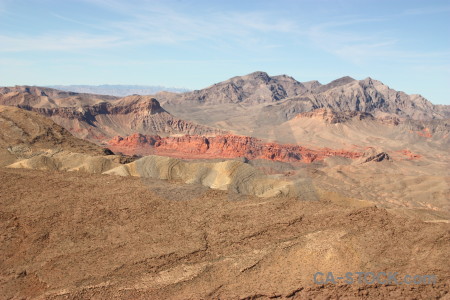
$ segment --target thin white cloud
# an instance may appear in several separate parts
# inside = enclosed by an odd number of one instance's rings
[[[320,48],[325,51],[331,53],[351,62],[358,64],[374,56],[378,56],[387,49],[396,43],[396,39],[388,38],[372,33],[357,34],[354,30],[349,30],[348,26],[357,24],[378,22],[385,21],[381,18],[371,18],[367,19],[359,18],[346,18],[341,21],[331,21],[318,24],[311,27],[308,32],[308,37],[316,47]]]
[[[55,35],[45,35],[33,37],[26,36],[24,37],[15,37],[0,35],[0,52],[38,51],[65,51],[94,48],[102,48],[111,47],[121,43],[121,42],[117,37],[109,36],[97,36],[80,34],[68,35],[59,34]]]
[[[115,22],[109,25],[113,28],[117,29],[125,35],[141,42],[179,43],[189,41],[209,40],[215,43],[222,43],[226,38],[238,43],[243,42],[248,43],[249,37],[256,36],[261,33],[274,32],[285,33],[292,33],[295,28],[295,23],[287,21],[274,21],[272,16],[262,13],[216,13],[204,18],[198,18],[172,10],[159,8],[155,10],[146,9],[144,13],[133,14],[129,20],[125,21]]]
[[[40,35],[26,36],[21,36],[2,34],[0,28],[0,52],[25,51],[65,51],[73,49],[91,49],[129,45],[140,45],[181,44],[187,42],[206,41],[211,48],[222,49],[241,47],[248,48],[268,48],[280,46],[261,37],[266,33],[275,32],[282,34],[298,34],[299,32],[295,22],[287,20],[278,20],[268,12],[216,12],[204,15],[200,18],[173,8],[158,2],[151,3],[138,1],[127,3],[111,0],[84,0],[91,5],[99,6],[103,9],[111,10],[121,16],[118,21],[99,21],[93,22],[83,21],[52,12],[52,16],[62,21],[79,25],[76,32],[69,33],[48,31]]]
[[[354,64],[361,65],[367,63],[373,63],[374,60],[381,61],[391,61],[411,63],[416,63],[419,58],[421,62],[436,63],[449,63],[450,61],[450,53],[445,51],[434,51],[420,52],[409,49],[403,49],[400,44],[400,40],[390,34],[375,31],[377,26],[373,26],[374,30],[366,32],[361,32],[356,30],[350,25],[367,24],[387,21],[395,16],[386,16],[382,18],[346,18],[341,21],[332,21],[319,24],[310,27],[307,36],[314,45],[324,51],[328,52]]]
[[[233,12],[235,13],[224,14],[218,17],[220,18],[222,23],[231,24],[234,26],[235,30],[243,29],[250,30],[254,30],[262,32],[269,32],[292,33],[298,33],[299,29],[295,21],[289,20],[274,20],[268,13],[256,12],[239,13]]]
[[[204,42],[212,49],[219,49],[224,52],[238,49],[276,49],[287,45],[268,39],[268,34],[274,33],[282,35],[285,41],[300,40],[352,63],[361,64],[377,59],[387,60],[392,59],[413,60],[419,57],[424,60],[442,60],[445,64],[449,58],[446,53],[422,53],[409,50],[402,51],[398,40],[395,36],[374,30],[367,32],[360,32],[354,28],[359,25],[375,24],[388,21],[395,16],[363,18],[359,16],[347,16],[317,24],[312,23],[299,26],[299,21],[281,17],[270,12],[257,12],[216,11],[209,13],[202,12],[201,18],[192,13],[185,13],[182,5],[178,6],[169,5],[164,2],[100,0],[82,0],[90,5],[94,5],[118,15],[118,21],[92,20],[91,22],[57,14],[52,15],[62,21],[80,25],[75,32],[68,33],[51,31],[31,36],[20,36],[0,33],[0,52],[35,51],[67,51],[85,49],[96,49],[143,45],[171,45],[195,42]],[[441,7],[424,10],[408,10],[402,13],[410,15],[441,12],[449,7]],[[0,0],[0,5],[6,0]]]
[[[63,21],[79,25],[81,25],[84,27],[99,30],[104,30],[105,28],[105,26],[100,25],[92,23],[80,21],[70,17],[65,16],[55,13],[50,13],[52,16]]]
[[[125,35],[143,43],[180,43],[188,41],[210,40],[212,47],[228,47],[224,43],[228,39],[234,44],[239,44],[243,46],[248,46],[252,36],[267,32],[292,33],[299,30],[294,21],[276,19],[275,15],[265,12],[237,12],[229,11],[203,12],[202,18],[183,12],[181,5],[175,9],[164,2],[152,1],[151,3],[144,1],[132,1],[129,6],[117,1],[93,0],[84,0],[90,3],[123,15],[125,20],[108,24],[112,28],[117,29]],[[252,44],[253,47],[258,46],[265,47],[274,45],[266,45],[261,39],[258,45]]]

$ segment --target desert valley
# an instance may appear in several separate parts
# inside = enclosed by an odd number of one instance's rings
[[[1,253],[0,291],[3,299],[275,299],[447,299],[450,295],[450,106],[433,104],[422,96],[406,94],[369,77],[360,81],[347,76],[323,85],[317,81],[300,82],[287,75],[271,76],[264,72],[256,72],[231,78],[200,90],[139,95],[117,96],[71,92],[36,86],[0,87]],[[394,272],[417,275],[433,274],[438,280],[433,284],[318,284],[313,280],[316,272],[341,274],[359,272]]]

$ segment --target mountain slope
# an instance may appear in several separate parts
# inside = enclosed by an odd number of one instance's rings
[[[87,141],[75,137],[68,131],[51,120],[37,113],[28,111],[14,107],[4,106],[0,106],[0,166],[5,166],[13,163],[17,160],[31,158],[45,153],[72,152],[87,156],[103,156],[106,154],[112,154],[111,152]]]
[[[0,105],[20,106],[41,107],[45,108],[58,107],[67,107],[89,105],[93,105],[105,101],[112,101],[118,99],[117,97],[101,95],[78,93],[62,91],[50,88],[31,86],[16,86],[14,87],[0,87]]]
[[[28,111],[13,107],[5,106],[0,106],[0,147],[3,148],[19,145],[23,145],[29,147],[42,149],[58,147],[64,150],[70,150],[82,153],[91,154],[103,154],[104,152],[102,148],[87,141],[76,138],[72,134],[62,127],[56,124],[51,120],[42,116],[37,113]]]
[[[271,77],[266,72],[256,72],[243,76],[238,76],[222,82],[213,85],[207,88],[181,94],[165,93],[156,94],[156,97],[166,101],[171,104],[204,104],[211,105],[229,103],[254,104],[259,103],[274,102],[283,99],[303,94],[307,91],[306,87],[301,83],[290,77],[284,75]]]
[[[421,119],[444,118],[445,116],[429,101],[419,95],[408,95],[403,92],[399,92],[390,88],[379,81],[368,78],[359,81],[353,80],[344,81],[339,85],[330,87],[324,90],[310,96],[311,100],[317,108],[331,108],[337,111],[357,111],[368,112],[376,115],[382,113],[387,113],[396,114],[402,117],[407,117],[415,119]]]
[[[283,105],[276,106],[274,110],[279,114],[284,115],[285,121],[299,113],[320,108],[331,108],[337,111],[360,111],[375,114],[384,113],[395,114],[402,117],[417,119],[438,119],[450,117],[450,111],[447,106],[436,106],[420,95],[410,95],[390,88],[379,81],[368,78],[361,80],[356,80],[348,76],[337,79],[327,84],[323,85],[316,81],[301,83],[292,78],[285,75],[271,77],[266,72],[255,72],[247,75],[235,77],[204,89],[181,94],[161,93],[154,95],[163,105],[176,113],[182,113],[186,111],[185,105],[195,107],[199,105],[214,106],[228,104],[237,104],[252,108],[262,104],[270,104],[283,103]],[[181,117],[189,118],[188,113]]]
[[[13,88],[1,88],[0,93],[0,104],[14,106],[37,112],[42,115],[52,118],[56,123],[62,126],[78,137],[99,143],[104,142],[117,135],[129,135],[134,133],[168,135],[173,134],[207,134],[224,133],[218,130],[173,117],[170,113],[162,108],[157,100],[148,96],[130,96],[122,98],[107,96],[63,92],[47,88],[29,87],[15,87]]]
[[[445,154],[450,144],[450,120],[428,120],[424,121],[414,120],[405,120],[376,117],[368,113],[350,111],[346,112],[336,112],[330,109],[318,109],[311,112],[302,113],[272,129],[272,135],[276,136],[278,140],[287,143],[293,143],[300,142],[304,145],[312,145],[324,147],[335,147],[351,149],[356,145],[363,147],[379,146],[386,150],[396,151],[406,149],[430,155],[439,153],[441,155]]]

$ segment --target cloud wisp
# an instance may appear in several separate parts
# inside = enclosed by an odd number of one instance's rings
[[[438,7],[431,7],[427,9],[412,9],[401,11],[396,14],[377,16],[348,15],[335,17],[326,22],[319,22],[314,18],[309,19],[304,16],[298,18],[282,16],[277,11],[254,11],[220,10],[208,11],[203,8],[198,10],[180,5],[170,5],[164,2],[151,1],[83,0],[86,4],[115,17],[95,19],[70,17],[62,13],[49,13],[56,24],[65,24],[66,31],[49,28],[36,35],[19,35],[0,30],[0,53],[43,51],[67,52],[83,50],[112,49],[123,47],[156,46],[174,46],[178,49],[185,45],[193,45],[227,53],[232,53],[246,50],[253,52],[263,49],[277,49],[290,47],[296,42],[317,49],[354,65],[362,65],[376,61],[391,61],[395,60],[410,61],[421,57],[422,62],[449,64],[449,54],[443,51],[412,50],[401,44],[402,37],[391,32],[383,31],[381,25],[401,16],[440,13],[450,10],[450,6]],[[0,9],[8,2],[0,0]],[[359,30],[359,26],[364,26],[370,30]]]
[[[326,22],[314,25],[310,27],[307,35],[310,41],[317,47],[344,60],[352,63],[356,65],[362,65],[375,61],[392,61],[410,63],[415,63],[419,57],[422,63],[427,62],[431,64],[436,63],[450,63],[450,51],[420,51],[408,48],[401,45],[401,39],[388,32],[374,29],[370,31],[355,31],[353,25],[365,24],[377,29],[377,23],[384,22],[388,22],[399,15],[392,15],[378,18],[370,18],[346,17],[341,21]]]
[[[75,33],[77,34],[49,34],[33,37],[27,36],[21,37],[0,35],[0,43],[1,45],[0,52],[10,52],[33,51],[67,51],[84,49],[113,47],[123,43],[119,38],[112,36],[100,36]]]
[[[58,22],[65,22],[78,27],[70,32],[48,30],[38,35],[17,35],[0,32],[0,52],[41,51],[66,51],[82,49],[96,49],[108,47],[120,47],[126,45],[144,45],[179,44],[202,41],[209,42],[211,46],[224,47],[227,40],[235,46],[248,47],[273,47],[277,46],[258,37],[262,34],[272,33],[289,34],[294,34],[297,30],[295,22],[284,20],[277,21],[274,15],[264,12],[215,12],[199,18],[194,15],[181,12],[164,5],[147,5],[143,2],[140,6],[128,6],[121,2],[116,1],[88,0],[89,4],[99,6],[104,9],[112,10],[121,16],[117,21],[98,21],[90,23],[55,13],[49,14]]]

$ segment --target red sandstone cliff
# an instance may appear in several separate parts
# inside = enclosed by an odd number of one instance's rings
[[[333,150],[328,148],[314,149],[309,149],[301,146],[288,144],[284,145],[275,143],[266,143],[258,139],[252,137],[232,135],[221,135],[213,137],[207,137],[195,135],[187,135],[180,137],[167,137],[163,138],[156,135],[148,136],[137,133],[127,137],[122,137],[118,136],[109,141],[109,147],[114,151],[130,155],[135,154],[145,155],[154,154],[179,157],[182,158],[220,158],[246,157],[250,159],[265,159],[288,162],[304,162],[309,163],[315,161],[322,160],[326,157],[331,156],[341,156],[349,158],[357,158],[361,156],[360,152],[341,150]]]

